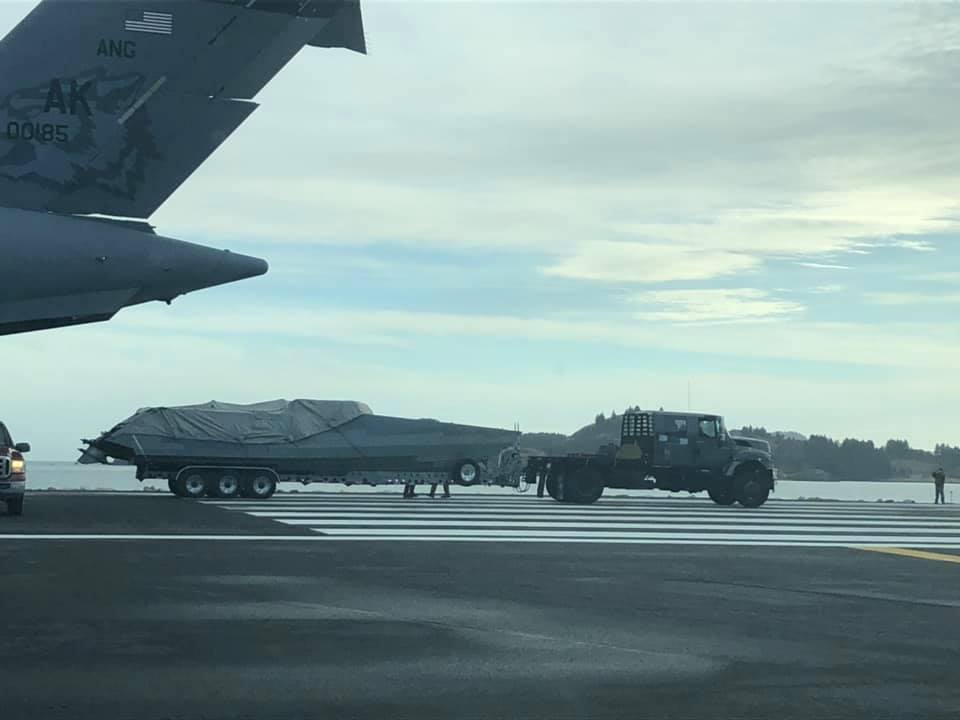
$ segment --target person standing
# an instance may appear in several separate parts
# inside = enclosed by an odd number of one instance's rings
[[[932,473],[935,484],[935,503],[945,504],[945,500],[944,493],[946,476],[942,467],[940,467]]]
[[[450,485],[448,481],[443,481],[443,486],[444,492],[442,496],[445,500],[446,499],[451,497],[450,489]],[[429,497],[434,498],[439,483],[433,483],[429,492]]]
[[[415,490],[415,485],[412,481],[408,481],[405,485],[403,496],[404,499],[412,499],[416,497]]]

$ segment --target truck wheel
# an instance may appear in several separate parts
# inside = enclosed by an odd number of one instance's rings
[[[733,489],[732,484],[724,480],[722,483],[714,487],[708,489],[708,494],[711,500],[717,504],[723,506],[732,506],[736,501]]]
[[[585,469],[568,479],[566,488],[567,502],[579,504],[593,504],[601,497],[604,491],[604,478],[602,473],[592,469]]]
[[[759,468],[749,467],[738,471],[734,479],[734,486],[736,499],[743,507],[754,508],[762,506],[768,498],[770,493],[770,487]]]
[[[545,488],[549,496],[556,501],[563,502],[563,500],[560,496],[559,481],[559,476],[555,473],[551,471],[547,476],[545,483]]]
[[[175,479],[171,477],[168,481],[168,485],[169,491],[173,494],[178,497],[183,497],[181,494]]]
[[[258,500],[267,500],[275,494],[277,487],[276,479],[272,476],[267,474],[258,474],[243,481],[242,493],[246,498]]]
[[[24,497],[22,496],[13,498],[6,500],[8,514],[12,516],[21,516],[23,513]]]
[[[454,468],[452,474],[452,481],[457,484],[468,486],[479,484],[481,480],[481,470],[478,464],[471,460],[464,460],[457,463]]]
[[[205,496],[207,489],[207,482],[205,477],[199,473],[194,472],[187,474],[182,474],[176,481],[175,488],[176,486],[178,496],[193,499],[199,499]]]

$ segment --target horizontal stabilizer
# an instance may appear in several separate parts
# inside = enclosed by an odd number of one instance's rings
[[[337,13],[328,25],[309,42],[312,47],[339,48],[344,48],[365,54],[367,51],[360,4],[358,0],[345,0]]]

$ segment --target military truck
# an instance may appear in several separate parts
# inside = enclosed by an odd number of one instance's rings
[[[526,482],[537,482],[538,496],[548,495],[559,502],[585,504],[595,503],[607,488],[630,489],[660,489],[670,491],[707,492],[714,503],[730,506],[738,501],[744,507],[754,508],[763,505],[774,488],[772,455],[755,447],[739,444],[728,434],[721,416],[683,412],[649,411],[629,411],[622,416],[620,444],[602,447],[596,454],[575,454],[529,458],[526,470]]]

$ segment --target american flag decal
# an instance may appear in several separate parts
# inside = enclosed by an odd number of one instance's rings
[[[125,31],[167,35],[172,35],[173,31],[173,15],[170,13],[143,11],[141,12],[128,12],[124,27]]]

